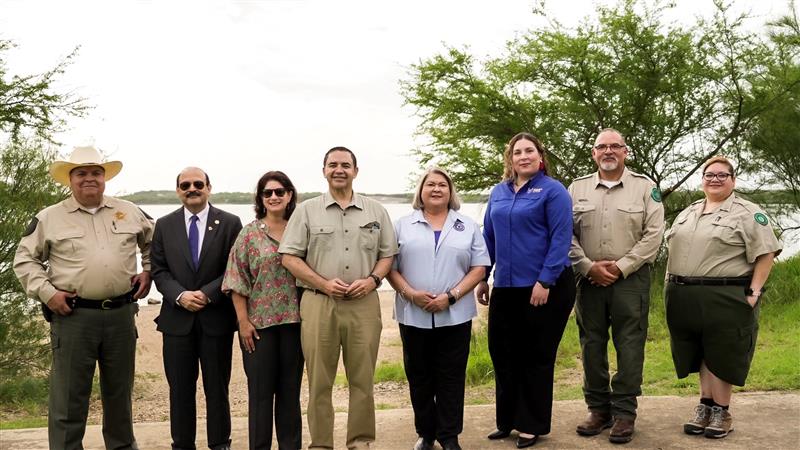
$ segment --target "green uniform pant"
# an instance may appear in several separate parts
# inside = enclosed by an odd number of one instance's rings
[[[337,372],[340,350],[342,354],[349,390],[349,398],[347,432],[347,448],[365,447],[375,440],[375,417],[373,387],[373,380],[382,326],[379,300],[377,292],[373,291],[361,299],[336,300],[328,296],[307,290],[303,295],[300,307],[301,319],[301,342],[307,369],[309,388],[308,421],[311,438],[310,448],[333,449],[334,410],[332,404],[332,389]]]
[[[134,377],[135,350],[137,335],[134,317],[139,308],[136,303],[109,310],[75,308],[70,316],[54,315],[51,325],[51,338],[53,359],[50,380],[48,431],[50,448],[62,450],[83,449],[82,441],[85,430],[95,366],[99,364],[99,377],[103,410],[103,437],[107,449],[137,449],[133,433],[131,396]]]
[[[632,419],[636,418],[637,398],[641,391],[644,350],[647,333],[649,304],[650,270],[647,265],[625,278],[621,278],[608,287],[592,286],[588,279],[580,277],[576,305],[576,319],[579,331],[584,372],[584,395],[588,408],[592,411],[611,414],[615,417]],[[609,326],[617,357],[617,372],[610,379],[608,357]]]

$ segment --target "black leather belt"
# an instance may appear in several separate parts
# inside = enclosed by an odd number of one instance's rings
[[[133,294],[129,293],[121,296],[109,299],[100,300],[88,299],[77,297],[73,298],[71,308],[80,308],[99,309],[106,310],[115,309],[134,302]]]
[[[668,282],[670,282],[681,285],[697,285],[720,286],[730,285],[733,286],[749,286],[752,277],[685,277],[670,274],[668,277]]]

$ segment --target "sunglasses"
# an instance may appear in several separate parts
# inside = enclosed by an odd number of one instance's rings
[[[193,185],[195,189],[200,190],[204,189],[206,185],[204,181],[198,181],[200,180],[192,182],[186,181],[182,182],[178,185],[181,190],[184,191],[188,191]]]
[[[283,197],[288,191],[287,189],[283,188],[277,188],[275,189],[263,189],[262,191],[262,195],[264,198],[268,198],[272,197],[273,193],[278,197]]]

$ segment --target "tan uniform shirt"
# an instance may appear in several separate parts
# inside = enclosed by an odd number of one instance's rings
[[[94,214],[90,213],[72,197],[41,211],[36,215],[38,223],[33,231],[21,239],[14,260],[14,270],[29,297],[36,298],[45,303],[59,290],[77,292],[78,296],[89,299],[104,299],[116,297],[131,290],[131,278],[137,274],[136,248],[141,249],[143,270],[150,271],[150,244],[153,232],[153,223],[134,203],[110,197],[104,197],[101,205]]]
[[[379,202],[354,193],[350,203],[344,210],[337,204],[328,191],[322,195],[299,204],[288,223],[278,252],[288,254],[304,258],[309,267],[326,279],[339,278],[347,283],[366,277],[371,273],[378,259],[395,255],[398,251],[394,228],[387,212]],[[303,287],[312,288],[298,279],[298,284]]]
[[[573,200],[573,211],[574,229],[570,253],[570,259],[575,270],[586,276],[594,261],[605,260],[614,260],[625,278],[636,271],[643,265],[654,261],[661,243],[664,229],[664,211],[659,192],[653,182],[644,176],[630,171],[626,168],[620,179],[621,183],[611,188],[601,185],[598,172],[577,179],[569,186],[568,190]]]
[[[680,276],[725,277],[738,277],[751,275],[756,257],[769,253],[780,253],[782,247],[773,230],[765,213],[755,204],[732,194],[715,210],[704,214],[705,199],[696,201],[678,215],[666,235],[669,253],[667,273]]]

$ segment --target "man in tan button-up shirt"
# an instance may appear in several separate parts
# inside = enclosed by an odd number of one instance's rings
[[[394,228],[387,212],[378,202],[355,193],[351,185],[358,172],[356,157],[348,148],[334,147],[325,154],[323,172],[329,184],[329,192],[299,204],[288,223],[279,250],[283,255],[283,264],[297,279],[299,285],[305,289],[300,305],[302,346],[308,372],[309,386],[308,420],[311,437],[310,448],[333,448],[333,410],[331,396],[341,348],[348,379],[349,393],[347,448],[368,448],[375,439],[375,424],[373,380],[381,329],[380,305],[376,290],[390,269],[397,247]]]
[[[103,162],[100,153],[92,147],[77,147],[67,161],[55,161],[50,168],[50,173],[57,182],[70,187],[72,194],[69,198],[38,213],[26,231],[17,249],[14,261],[14,270],[27,294],[43,303],[50,317],[53,360],[50,380],[48,430],[50,449],[77,449],[82,447],[95,364],[100,364],[100,384],[104,410],[103,434],[106,448],[135,449],[136,443],[133,435],[131,393],[133,384],[136,332],[134,316],[138,309],[135,299],[144,297],[150,290],[150,245],[153,227],[152,220],[132,203],[103,195],[106,181],[120,172],[122,165],[119,161]],[[137,248],[141,250],[143,272],[137,274]]]
[[[574,232],[570,254],[573,266],[580,275],[576,308],[576,317],[579,328],[584,370],[584,393],[589,412],[588,419],[576,427],[580,435],[595,435],[613,425],[609,438],[612,442],[623,443],[632,440],[637,405],[636,396],[641,394],[642,372],[649,306],[650,264],[654,261],[661,243],[664,226],[664,214],[659,191],[647,177],[631,172],[624,167],[628,151],[623,136],[614,129],[604,129],[597,138],[591,153],[598,167],[598,172],[576,179],[569,188],[573,201]],[[607,352],[609,326],[617,353],[617,372],[610,381]]]

